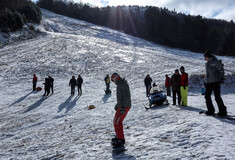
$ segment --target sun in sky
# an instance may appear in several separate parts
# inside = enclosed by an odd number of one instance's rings
[[[177,12],[181,12],[187,14],[196,15],[200,15],[204,17],[210,18],[223,19],[229,21],[233,20],[234,22],[235,20],[235,0],[66,0],[69,1],[73,1],[77,3],[81,2],[84,3],[88,3],[92,5],[93,6],[104,7],[109,5],[110,6],[126,5],[126,6],[130,5],[149,6],[164,7],[170,10],[174,10]],[[39,0],[33,0],[35,2]]]
[[[177,12],[181,12],[186,14],[197,15],[201,15],[205,17],[210,18],[224,19],[228,21],[232,20],[235,21],[235,0],[224,0],[226,1],[218,0],[188,0],[74,0],[74,2],[79,2],[92,4],[92,5],[100,7],[111,6],[124,5],[128,6],[129,5],[150,6],[154,6],[158,7],[167,8],[170,10],[176,10]]]

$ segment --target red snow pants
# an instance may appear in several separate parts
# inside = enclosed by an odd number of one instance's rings
[[[114,127],[116,134],[117,138],[120,139],[124,139],[123,127],[123,123],[122,123],[127,114],[130,109],[130,107],[125,108],[125,112],[123,115],[120,110],[122,109],[119,107],[118,107],[116,111],[115,117],[114,117],[113,121]]]

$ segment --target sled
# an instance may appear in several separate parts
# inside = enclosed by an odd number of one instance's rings
[[[37,87],[36,90],[37,91],[41,91],[43,89],[41,87]]]
[[[97,108],[93,105],[89,105],[88,107],[88,111],[89,110]]]

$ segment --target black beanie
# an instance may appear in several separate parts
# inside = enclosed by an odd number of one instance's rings
[[[180,70],[184,70],[183,71],[185,70],[183,66],[181,66]]]
[[[204,53],[204,57],[210,57],[208,58],[212,57],[212,54],[208,51],[207,51]]]

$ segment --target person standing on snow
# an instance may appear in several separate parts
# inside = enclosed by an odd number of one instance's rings
[[[78,91],[78,95],[82,95],[82,86],[83,80],[81,76],[82,75],[78,75],[77,81]]]
[[[106,91],[105,89],[106,94],[110,91],[109,87],[110,89],[110,78],[108,74],[107,74],[104,79],[106,86]]]
[[[220,94],[220,83],[221,85],[224,81],[224,71],[222,61],[217,59],[217,58],[208,51],[206,51],[204,55],[205,61],[207,61],[205,65],[206,72],[205,83],[205,90],[206,88],[205,94],[205,98],[207,107],[207,111],[204,113],[208,115],[213,115],[215,111],[211,98],[212,91],[214,91],[214,93],[215,99],[219,109],[219,111],[217,114],[217,115],[222,116],[227,116],[227,110],[225,105],[224,104]]]
[[[33,86],[33,91],[37,90],[36,89],[37,79],[36,74],[33,74],[33,82],[32,80]]]
[[[50,84],[51,86],[50,81],[48,78],[45,78],[45,83],[43,83],[44,85],[44,89],[45,91],[43,96],[48,96],[50,93]]]
[[[172,88],[173,96],[173,105],[176,105],[176,95],[177,93],[178,100],[178,104],[179,106],[181,101],[180,86],[180,76],[179,71],[180,70],[176,69],[174,75],[172,75],[170,82]]]
[[[146,88],[146,97],[149,97],[151,87],[152,79],[149,74],[148,74],[144,80],[144,81]]]
[[[111,77],[111,81],[115,83],[117,86],[116,90],[117,104],[115,105],[115,109],[116,111],[115,116],[113,120],[113,122],[116,134],[116,137],[112,139],[112,140],[111,144],[114,146],[122,146],[125,144],[125,140],[123,130],[123,121],[131,107],[131,98],[129,86],[126,80],[121,78],[118,73],[113,73]]]
[[[180,86],[181,100],[181,104],[182,106],[186,106],[188,105],[187,102],[188,86],[188,75],[189,74],[185,73],[185,70],[183,66],[181,66],[180,71],[181,71],[180,82]]]
[[[165,80],[165,88],[167,88],[167,96],[171,96],[170,82],[170,77],[169,79],[168,75],[165,75],[166,79]]]
[[[72,76],[72,79],[70,79],[69,85],[71,88],[71,95],[74,95],[75,91],[76,81],[75,76]]]
[[[53,87],[54,79],[50,76],[48,76],[48,77],[50,84],[50,88],[52,92],[53,95]]]

